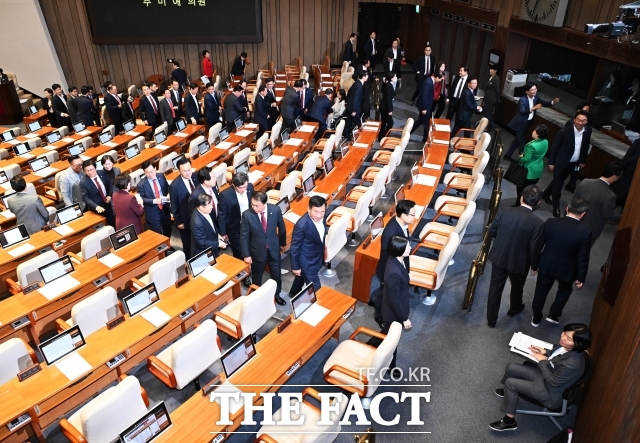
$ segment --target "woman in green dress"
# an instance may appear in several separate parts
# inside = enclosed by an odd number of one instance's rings
[[[544,166],[544,158],[548,150],[548,142],[547,137],[549,131],[547,125],[541,124],[536,127],[532,134],[533,140],[528,143],[524,148],[523,152],[520,156],[519,162],[523,167],[527,168],[527,175],[522,185],[516,187],[517,195],[516,201],[513,206],[519,206],[521,197],[523,190],[526,186],[533,185],[537,183],[543,172]]]

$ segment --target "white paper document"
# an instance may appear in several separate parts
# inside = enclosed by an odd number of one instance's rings
[[[12,189],[10,182],[7,182],[0,185],[1,186],[6,190],[9,191],[13,190]]]
[[[66,137],[62,138],[62,141],[66,143],[73,143],[77,140],[76,139],[69,137]]]
[[[215,392],[220,393],[236,393],[234,392],[242,393],[242,391],[228,381],[225,381],[216,388]],[[231,415],[233,415],[239,411],[244,405],[244,398],[242,395],[238,395],[239,401],[237,402],[232,398],[229,399],[229,410]],[[220,403],[220,397],[216,397],[214,401]]]
[[[290,211],[283,215],[283,218],[295,224],[300,218],[301,216],[295,213]]]
[[[140,135],[140,133],[135,131],[130,131],[125,134],[126,135],[135,137]]]
[[[423,163],[423,165],[422,166],[428,169],[436,170],[440,170],[441,169],[440,165],[428,163]]]
[[[48,151],[56,151],[57,149],[58,148],[54,145],[47,145],[49,146],[45,146],[42,148]]]
[[[544,349],[549,350],[553,349],[553,345],[549,343],[536,339],[530,336],[524,334],[520,332],[516,332],[512,337],[509,344],[511,351],[522,355],[535,361],[539,361],[535,358],[534,358],[529,349],[530,345],[531,346],[539,347]]]
[[[265,159],[265,163],[271,164],[278,165],[283,161],[284,161],[286,157],[285,156],[275,155],[271,155],[266,161]]]
[[[368,148],[368,145],[363,143],[359,143],[355,142],[352,146],[358,148]]]
[[[104,146],[112,147],[116,147],[120,145],[119,144],[114,142],[108,142],[104,143]]]
[[[113,268],[123,262],[124,260],[118,256],[112,253],[111,253],[97,260],[101,262],[101,263],[110,268]]]
[[[224,273],[215,268],[216,267],[208,266],[199,276],[201,276],[209,281],[214,284],[217,284],[225,280],[228,276]]]
[[[56,363],[54,365],[71,381],[75,380],[87,372],[91,371],[92,367],[78,352],[74,352]]]
[[[59,171],[57,168],[49,167],[47,167],[34,173],[34,175],[42,177],[46,177],[55,173]]]
[[[5,211],[0,212],[0,216],[1,215],[6,219],[10,219],[15,218],[15,214],[13,213],[9,210],[5,210]]]
[[[10,256],[16,257],[20,256],[35,249],[35,247],[28,243],[24,244],[8,251],[7,252]]]
[[[428,186],[432,186],[436,183],[437,177],[424,174],[419,174],[416,179],[415,184],[423,185]]]
[[[307,194],[308,197],[319,196],[325,199],[327,199],[328,195],[329,194],[323,193],[312,191]]]
[[[38,289],[41,295],[42,295],[49,300],[51,300],[59,296],[73,288],[80,285],[80,282],[68,274],[53,281]]]
[[[317,326],[324,317],[329,314],[330,310],[315,303],[307,309],[299,318],[302,321],[314,327]]]
[[[253,131],[247,130],[239,130],[241,131],[237,131],[236,134],[237,136],[244,137],[251,136],[249,135],[253,134]]]
[[[189,134],[181,132],[178,132],[173,135],[183,138],[185,138],[189,136]]]
[[[443,144],[447,145],[449,144],[449,140],[442,140],[435,138],[432,139],[433,143],[438,144]]]
[[[309,125],[303,125],[297,130],[301,132],[305,132],[309,133],[314,131],[315,126]]]
[[[296,146],[300,146],[303,142],[304,141],[303,139],[291,138],[285,142],[284,145]]]
[[[235,143],[233,143],[224,141],[215,146],[217,147],[215,148],[224,149],[228,149],[233,146],[234,146]]]
[[[35,156],[31,154],[26,153],[24,154],[19,154],[18,156],[22,158],[29,159],[31,159],[35,157]]]
[[[140,314],[140,316],[151,323],[154,327],[159,327],[171,320],[171,317],[159,308],[157,306],[153,306]]]
[[[254,123],[246,123],[242,126],[245,128],[250,129],[257,129],[259,125]]]
[[[154,148],[160,150],[164,151],[165,150],[170,148],[170,146],[159,144],[160,145],[155,145]]]
[[[33,133],[28,133],[30,134],[25,134],[24,137],[27,138],[31,139],[35,138],[38,138],[39,136],[37,134]]]
[[[76,231],[68,225],[62,225],[54,228],[52,229],[56,232],[62,236],[66,236]]]
[[[10,140],[6,143],[8,143],[12,145],[17,145],[21,143],[20,141],[13,139],[15,140]]]
[[[435,131],[450,132],[451,130],[450,126],[448,125],[439,124],[435,124]]]
[[[363,126],[362,129],[364,131],[376,131],[380,128],[376,126]]]
[[[91,131],[84,129],[86,130],[81,131],[77,133],[78,135],[85,136],[91,134]]]
[[[83,161],[90,160],[91,158],[91,157],[83,155],[79,155],[79,156]]]
[[[277,91],[283,91],[287,88],[273,88]]]
[[[262,171],[252,171],[248,173],[249,177],[249,181],[253,184],[259,180],[264,174],[264,172]]]

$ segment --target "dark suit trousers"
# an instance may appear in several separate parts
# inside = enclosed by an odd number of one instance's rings
[[[241,251],[241,239],[240,228],[240,227],[236,230],[227,229],[227,234],[230,246],[231,246],[234,258],[236,258],[240,260],[244,259],[243,255]]]
[[[487,321],[497,321],[501,300],[502,294],[507,278],[508,278],[511,284],[510,303],[510,309],[519,309],[522,304],[523,288],[526,281],[527,275],[510,272],[505,269],[492,264],[492,269],[487,306]]]
[[[423,114],[419,110],[418,118],[415,122],[410,134],[413,134],[421,125],[423,129],[423,137],[422,142],[426,141],[427,138],[430,131],[430,113]]]
[[[351,116],[351,113],[348,113],[346,118],[345,125],[343,133],[343,135],[347,140],[351,140],[353,136],[352,134],[352,130],[354,125],[360,126],[360,118],[358,115],[354,116]]]
[[[389,129],[393,128],[394,123],[393,116],[388,114],[389,111],[381,111],[381,126],[378,138],[378,142],[385,136]]]
[[[289,291],[290,296],[293,296],[297,294],[302,290],[303,286],[309,283],[313,283],[315,291],[317,291],[321,288],[321,284],[320,279],[318,273],[312,274],[308,274],[303,271],[300,276],[295,276],[293,283]]]
[[[446,99],[444,93],[442,93],[440,99],[438,100],[433,102],[432,112],[434,112],[434,118],[438,119],[439,118],[441,117],[445,108],[446,103]],[[437,106],[437,111],[436,109]]]
[[[446,118],[447,119],[451,121],[457,112],[459,104],[459,98],[451,98],[449,101],[447,113]]]
[[[423,75],[421,75],[416,83],[416,88],[411,98],[412,103],[414,101],[415,101],[419,94],[421,90],[424,80],[427,77]]]
[[[165,236],[170,238],[172,230],[171,224],[171,220],[170,216],[164,210],[160,210],[156,206],[156,210],[160,213],[160,219],[151,223],[147,217],[147,222],[151,230]]]
[[[523,152],[524,146],[526,142],[527,133],[529,132],[530,124],[523,130],[515,131],[514,137],[515,137],[510,146],[506,154],[507,157],[511,157],[516,150],[517,149],[520,154]]]
[[[548,294],[552,287],[556,279],[555,278],[545,274],[539,273],[538,276],[535,289],[535,293],[532,306],[534,317],[538,318],[542,318],[544,305]],[[568,300],[572,292],[572,282],[558,280],[558,288],[555,299],[549,311],[549,316],[557,318],[561,317],[562,311]]]
[[[270,253],[267,252],[267,258],[263,261],[259,261],[255,259],[252,259],[251,270],[252,282],[258,286],[262,285],[263,274],[268,263],[269,269],[270,278],[277,282],[276,296],[279,296],[281,291],[281,264],[280,253],[278,250],[276,258],[272,258]]]
[[[543,196],[544,197],[552,196],[553,204],[553,208],[559,208],[562,190],[563,185],[567,177],[569,177],[579,164],[577,163],[570,163],[564,168],[560,168],[556,167],[553,172],[553,180],[547,187],[544,191]]]
[[[519,398],[519,393],[536,399],[544,404],[548,404],[550,400],[548,393],[542,396],[540,390],[537,386],[539,386],[543,383],[542,378],[542,374],[538,368],[514,363],[510,363],[506,366],[503,380],[505,394],[502,401],[501,410],[507,414],[515,414],[517,409],[517,405]]]
[[[189,260],[192,256],[191,229],[185,225],[184,229],[178,229],[179,234],[182,242],[183,250],[186,259]]]

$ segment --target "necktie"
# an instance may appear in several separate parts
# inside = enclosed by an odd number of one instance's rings
[[[461,76],[458,81],[458,85],[457,85],[455,94],[454,95],[455,98],[460,98],[461,91],[463,82],[463,78]]]
[[[170,108],[173,119],[174,118],[176,117],[174,108],[172,103],[171,100],[168,100],[167,102]]]
[[[98,181],[98,177],[95,177],[94,180],[96,186],[101,197],[103,201],[106,201],[106,197],[100,184]]]
[[[188,180],[190,188],[190,192],[193,192],[194,191],[194,187],[193,183],[191,179]]]
[[[304,104],[303,93],[301,90],[300,95],[300,109],[303,109],[304,108]]]
[[[426,76],[430,72],[429,67],[429,61],[430,61],[428,56],[424,57],[426,58],[425,71],[424,75]]]
[[[260,215],[262,228],[264,233],[266,234],[267,232],[267,223],[266,219],[264,215],[264,212],[261,212]]]
[[[157,116],[158,113],[158,110],[156,106],[155,101],[151,96],[150,94],[148,97],[148,99],[151,103],[153,110],[154,108],[154,112]]]
[[[121,102],[120,98],[116,95],[112,94],[115,99],[117,100],[118,104],[121,104]]]
[[[211,187],[210,192],[210,194],[212,198],[212,202],[213,210],[212,212],[214,216],[214,218],[217,217],[217,210],[213,190]]]
[[[215,106],[216,104],[217,106],[217,103],[215,93],[214,93],[210,95],[212,96]]]
[[[161,199],[161,196],[159,191],[158,182],[157,178],[151,181],[153,181],[154,192],[155,196],[157,199]],[[162,203],[159,203],[158,206],[159,209],[162,209],[163,206]]]
[[[174,90],[175,104],[177,105],[179,102],[179,98],[178,91]]]

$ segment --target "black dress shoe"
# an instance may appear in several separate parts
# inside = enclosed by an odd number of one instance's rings
[[[504,389],[502,388],[496,388],[494,392],[498,397],[503,398],[504,396]]]
[[[573,193],[575,192],[575,185],[569,183],[565,186],[565,190],[566,190]]]
[[[488,321],[488,327],[491,328],[495,328],[496,325],[496,321]]]
[[[369,299],[367,303],[370,306],[375,307],[375,304],[373,300],[371,299]]]
[[[553,208],[553,216],[556,218],[560,218],[560,212],[559,208]]]
[[[276,303],[281,306],[285,306],[287,304],[285,300],[281,297],[280,296],[276,296],[275,299]]]
[[[252,283],[251,277],[247,277],[242,281],[242,285],[246,288],[250,287]]]
[[[517,425],[516,421],[512,419],[510,422],[506,422],[504,418],[496,422],[491,423],[489,426],[492,430],[499,431],[504,431],[515,430],[517,429]]]
[[[550,196],[543,196],[543,201],[548,204],[551,205],[552,205],[552,200]]]
[[[513,160],[510,156],[506,155],[504,155],[503,158],[504,160],[512,162]]]
[[[518,308],[514,310],[510,309],[507,313],[507,316],[512,317],[516,316],[517,315],[523,311],[525,307],[525,305],[523,302],[522,305]]]

